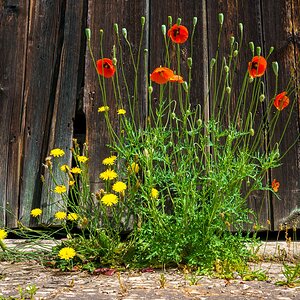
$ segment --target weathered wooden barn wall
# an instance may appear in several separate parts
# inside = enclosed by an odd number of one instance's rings
[[[44,172],[42,164],[52,148],[58,147],[64,149],[67,154],[66,160],[71,162],[70,149],[73,137],[87,140],[89,147],[91,183],[96,189],[100,183],[98,177],[101,167],[101,161],[108,153],[107,147],[108,137],[103,119],[99,117],[97,109],[101,104],[100,93],[95,72],[87,49],[84,28],[90,26],[92,33],[92,43],[95,54],[99,53],[99,29],[104,29],[104,55],[109,57],[114,43],[113,24],[118,22],[120,31],[125,26],[132,45],[138,45],[140,30],[140,16],[146,16],[146,28],[144,42],[149,51],[146,63],[150,71],[161,64],[160,50],[163,46],[163,39],[161,33],[161,24],[167,24],[169,14],[175,21],[179,16],[188,28],[192,28],[192,20],[195,15],[198,19],[193,60],[193,103],[202,103],[207,92],[209,60],[214,56],[217,47],[218,13],[223,12],[225,16],[221,49],[225,54],[228,49],[230,35],[238,36],[240,21],[244,24],[244,44],[240,65],[246,67],[251,55],[247,43],[251,41],[261,46],[264,54],[269,51],[270,46],[274,46],[275,50],[268,61],[279,61],[279,88],[283,90],[292,74],[300,85],[299,53],[300,45],[300,0],[198,0],[190,1],[168,0],[164,1],[154,0],[15,0],[1,0],[0,5],[0,177],[0,226],[16,227],[18,218],[26,225],[35,226],[34,220],[30,218],[29,213],[32,208],[40,207],[44,210],[43,221],[47,221],[55,209],[43,187],[40,177]],[[281,167],[270,172],[268,180],[275,178],[281,182],[279,194],[281,201],[268,193],[253,195],[249,201],[249,205],[261,214],[261,223],[270,219],[275,230],[280,219],[288,214],[300,201],[300,143],[298,142],[283,159]],[[281,146],[282,153],[298,137],[300,125],[299,99]],[[143,75],[139,78],[141,111],[146,115],[146,107],[144,81]],[[268,92],[273,90],[275,80],[272,72],[268,72],[266,76]],[[274,136],[279,137],[282,129],[287,121],[287,114],[281,114],[278,129]],[[108,99],[113,107],[112,87],[108,86]],[[189,53],[189,43],[182,45],[182,51]],[[129,84],[133,80],[128,70]],[[130,67],[124,58],[125,69]]]

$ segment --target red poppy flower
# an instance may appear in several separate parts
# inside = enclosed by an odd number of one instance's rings
[[[105,58],[97,60],[97,71],[100,75],[105,77],[106,78],[111,78],[114,74],[116,70],[111,59]]]
[[[272,188],[274,192],[278,192],[280,185],[280,184],[275,178],[272,182]]]
[[[274,106],[278,109],[276,110],[280,110],[280,111],[284,109],[284,108],[288,106],[290,100],[289,99],[286,95],[287,94],[285,91],[281,93],[276,96],[274,102]]]
[[[174,82],[183,83],[184,81],[182,76],[178,75],[173,75],[169,80],[170,82]]]
[[[248,63],[248,70],[250,77],[254,78],[263,76],[264,73],[267,67],[267,62],[265,58],[261,56],[254,56],[252,59],[252,61]]]
[[[157,67],[150,76],[150,79],[155,82],[159,84],[164,84],[168,82],[174,75],[173,71],[168,68],[164,67]]]
[[[182,25],[180,25],[174,24],[168,31],[168,35],[174,43],[176,43],[180,44],[186,42],[186,41],[188,38],[188,31],[186,27]]]

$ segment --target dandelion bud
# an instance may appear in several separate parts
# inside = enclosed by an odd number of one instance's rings
[[[126,28],[122,28],[122,33],[125,39],[127,39],[127,29]]]
[[[189,88],[187,83],[185,80],[182,84],[182,86],[186,93],[187,91],[188,93]]]
[[[212,58],[210,62],[210,69],[212,69],[216,62],[216,59],[214,58]]]
[[[220,25],[222,26],[223,25],[224,17],[223,13],[219,13],[218,17]]]
[[[260,56],[261,54],[261,47],[258,46],[256,49],[257,55]]]
[[[229,71],[229,67],[226,65],[225,64],[224,70],[227,74]]]
[[[260,102],[263,102],[265,98],[265,95],[263,94],[261,94],[259,98]]]
[[[171,118],[174,119],[176,118],[176,115],[173,111],[171,114]]]
[[[144,26],[145,22],[145,17],[143,15],[141,18],[141,25]]]
[[[254,55],[254,43],[253,42],[249,42],[249,47],[253,55]]]
[[[116,66],[117,64],[117,59],[114,57],[112,60],[113,65]]]
[[[181,23],[182,19],[180,18],[179,19],[178,17],[177,22],[178,27]]]
[[[149,94],[152,94],[153,90],[153,87],[151,86],[149,86],[148,89]]]
[[[268,56],[269,55],[271,55],[274,50],[274,48],[275,47],[271,46],[269,52]]]
[[[272,68],[274,73],[276,77],[278,76],[278,72],[279,66],[277,61],[273,62],[272,63]]]
[[[230,39],[230,44],[232,47],[235,41],[235,37],[233,36],[231,36]]]
[[[162,32],[165,37],[166,34],[166,25],[163,24],[161,27]]]
[[[189,57],[187,60],[187,64],[190,69],[191,69],[192,65],[192,57]]]
[[[116,34],[118,35],[119,33],[118,28],[118,24],[116,23],[114,23],[113,28]]]
[[[172,16],[168,16],[168,24],[171,28],[173,21],[172,20]]]
[[[238,24],[240,32],[243,33],[243,23],[240,23]]]
[[[89,42],[91,38],[91,32],[90,28],[86,28],[85,31],[86,37]]]
[[[236,57],[238,54],[238,50],[236,50],[233,52],[233,56]]]
[[[194,17],[193,20],[193,26],[196,26],[197,22],[197,17]]]
[[[255,132],[253,128],[252,127],[249,131],[250,136],[254,136]]]
[[[226,89],[226,91],[229,95],[231,92],[231,87],[227,86]]]

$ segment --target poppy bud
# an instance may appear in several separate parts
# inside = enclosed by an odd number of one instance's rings
[[[112,60],[113,65],[116,66],[117,63],[117,59],[114,57]]]
[[[253,128],[252,127],[249,131],[250,136],[254,136],[255,132]]]
[[[168,144],[170,148],[171,147],[173,146],[173,142],[171,141],[170,140]]]
[[[188,85],[186,81],[185,80],[182,84],[182,86],[186,93],[187,91],[188,93],[189,87],[188,89]]]
[[[249,47],[253,55],[254,55],[254,43],[253,42],[249,42]]]
[[[100,35],[101,37],[104,33],[104,30],[102,29],[99,30]]]
[[[114,23],[113,27],[116,34],[118,35],[119,33],[118,28],[118,24],[116,23]]]
[[[187,64],[190,69],[191,69],[192,65],[192,57],[189,57],[187,60]]]
[[[176,115],[173,111],[171,114],[171,118],[174,119],[176,118]]]
[[[153,87],[151,86],[149,86],[148,89],[149,94],[152,94],[153,90]]]
[[[166,25],[163,24],[161,27],[162,32],[165,37],[166,34]]]
[[[91,38],[91,32],[90,28],[86,28],[85,31],[86,37],[89,42]]]
[[[210,69],[212,69],[216,62],[216,59],[214,58],[212,58],[210,64]]]
[[[231,36],[230,39],[230,44],[232,47],[235,41],[235,37],[233,36]]]
[[[259,98],[260,102],[263,102],[265,98],[265,95],[263,94],[261,94]]]
[[[122,28],[122,33],[125,39],[127,39],[127,29],[126,28]]]
[[[227,86],[226,89],[226,91],[229,95],[231,92],[231,87]]]
[[[145,17],[143,15],[141,18],[141,25],[144,26],[145,22]]]
[[[268,56],[269,55],[271,55],[274,50],[274,48],[275,47],[271,46],[269,52]]]
[[[224,67],[225,74],[226,73],[228,73],[229,72],[229,68],[226,64]]]
[[[233,56],[236,57],[238,54],[238,50],[236,50],[233,52]]]
[[[197,22],[197,17],[194,17],[193,20],[193,26],[196,26]]]
[[[279,66],[277,61],[273,62],[272,63],[272,68],[274,73],[276,77],[278,76],[278,72]]]
[[[197,122],[198,127],[201,127],[202,125],[202,119],[198,119]]]
[[[258,46],[256,49],[257,55],[260,56],[261,54],[261,47]]]
[[[224,17],[223,13],[219,13],[218,17],[220,25],[222,26],[223,25]]]
[[[116,48],[114,44],[113,47],[113,58],[116,58]]]
[[[182,19],[180,18],[178,18],[177,21],[176,25],[177,23],[178,27],[181,23]]]
[[[240,23],[238,24],[240,32],[243,33],[243,23]]]

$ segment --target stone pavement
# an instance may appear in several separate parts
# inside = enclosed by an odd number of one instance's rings
[[[7,300],[10,295],[19,299],[18,287],[24,288],[34,284],[38,289],[33,299],[75,299],[79,300],[88,299],[121,299],[125,300],[150,299],[156,300],[169,299],[202,299],[241,299],[272,299],[279,300],[300,299],[300,288],[292,288],[276,286],[274,282],[285,279],[282,273],[282,264],[277,262],[265,262],[251,265],[254,270],[265,269],[269,277],[268,281],[244,281],[239,278],[232,280],[217,279],[189,274],[184,274],[176,269],[170,269],[165,271],[159,270],[152,272],[140,272],[136,271],[116,273],[111,276],[101,275],[91,275],[85,272],[62,272],[44,267],[33,262],[21,263],[0,262],[0,300],[2,294]],[[266,253],[280,256],[289,255],[288,251],[298,252],[298,243],[291,248],[287,247],[285,242],[279,243],[268,243],[265,249],[263,245],[260,250],[261,255]]]

